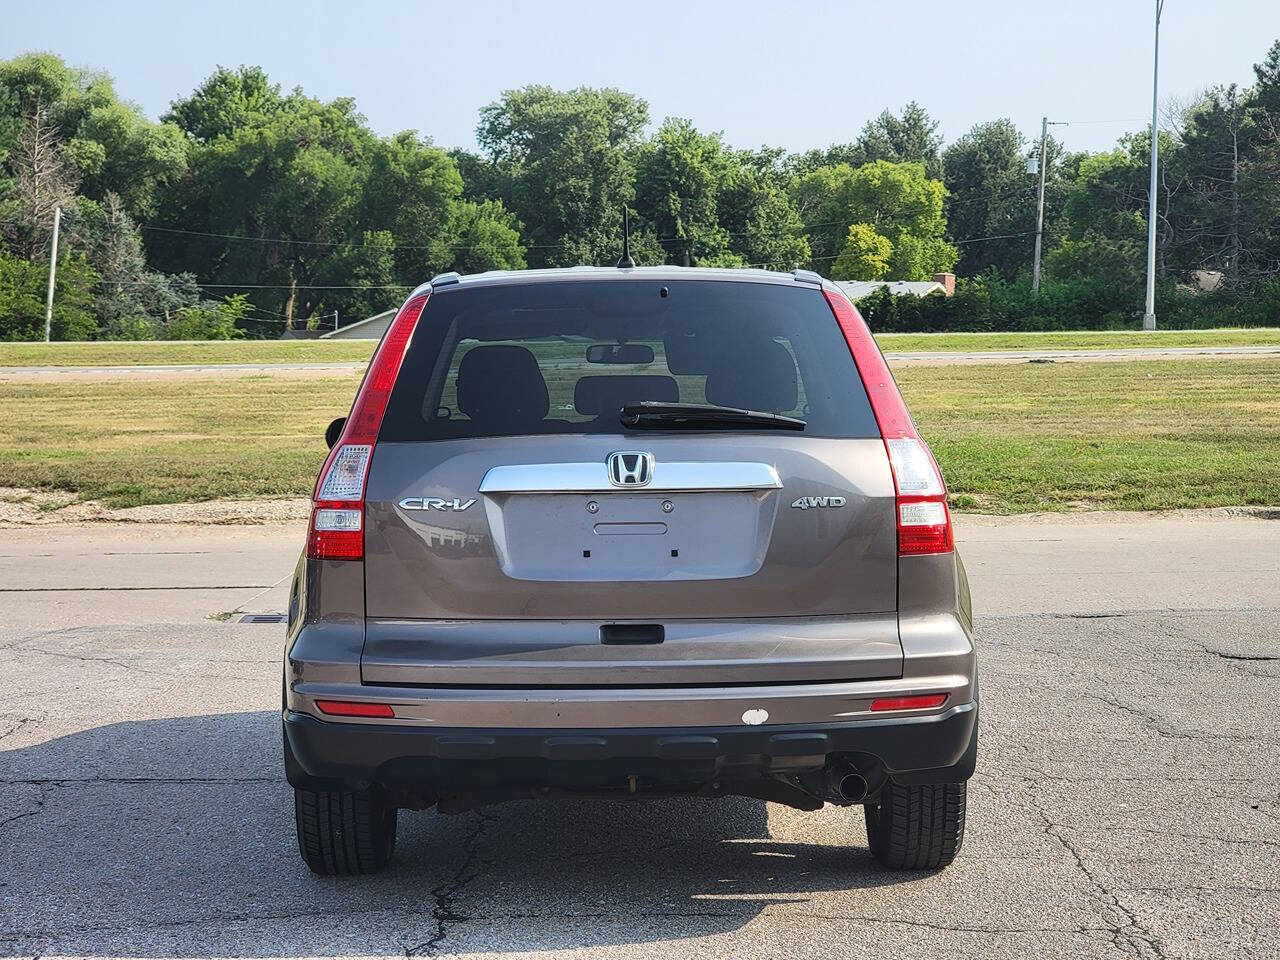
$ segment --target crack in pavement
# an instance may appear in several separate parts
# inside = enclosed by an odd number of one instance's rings
[[[464,855],[463,861],[451,879],[433,889],[431,894],[435,902],[432,913],[435,924],[435,931],[432,937],[419,945],[405,948],[405,956],[437,956],[440,947],[447,938],[450,924],[469,921],[470,916],[455,912],[454,903],[465,887],[469,885],[480,873],[479,843],[488,823],[496,818],[486,816],[482,810],[476,809],[476,824],[463,840],[462,848]]]
[[[1009,934],[1063,933],[1067,934],[1114,933],[1114,926],[1047,927],[1030,927],[972,926],[894,918],[801,911],[784,911],[785,915],[825,921],[849,922],[907,926],[943,932],[958,932],[996,935]]]
[[[1238,838],[1190,833],[1133,826],[1095,826],[1070,828],[1079,833],[1095,832],[1108,833],[1134,833],[1173,839],[1200,840],[1219,843],[1252,846],[1258,845],[1280,847],[1280,841],[1262,838]]]
[[[1226,653],[1205,647],[1204,652],[1226,660],[1235,661],[1262,662],[1269,662],[1280,661],[1280,655],[1247,655]]]
[[[1110,924],[1111,941],[1119,950],[1138,958],[1153,956],[1159,960],[1164,960],[1165,956],[1162,942],[1140,922],[1131,910],[1120,902],[1116,894],[1097,878],[1086,864],[1081,853],[1074,843],[1064,835],[1065,828],[1054,822],[1033,798],[1032,802],[1044,823],[1043,833],[1056,841],[1070,856],[1076,867],[1089,883],[1093,891],[1092,898],[1102,909],[1101,913],[1103,920]],[[1118,922],[1107,914],[1113,910],[1124,922]]]
[[[138,659],[123,660],[110,657],[90,656],[28,645],[20,641],[19,644],[10,645],[8,649],[17,654],[34,654],[89,663],[102,664],[119,668],[128,672],[149,676],[186,678],[193,677],[192,673],[179,670],[164,670],[148,669],[138,665]],[[214,672],[206,669],[199,672],[199,677],[204,680],[217,679],[252,681],[261,679],[256,675],[246,675],[227,672]],[[240,658],[225,660],[198,660],[199,665],[206,666],[228,663],[238,663],[265,664],[273,661]]]
[[[150,591],[194,591],[217,590],[243,590],[252,589],[269,590],[274,585],[250,584],[240,585],[199,585],[177,586],[113,586],[49,587],[0,587],[0,593],[41,593],[64,592],[127,592]]]
[[[70,786],[99,783],[108,784],[170,784],[193,783],[203,784],[212,783],[283,783],[283,776],[264,776],[260,777],[102,777],[76,778],[37,778],[0,780],[0,785]]]
[[[35,721],[30,718],[24,717],[19,719],[15,725],[0,733],[0,740],[3,740],[15,734],[28,724]]]
[[[1142,720],[1152,729],[1166,738],[1199,741],[1224,740],[1254,744],[1268,741],[1273,738],[1225,733],[1194,733],[1172,729],[1164,725],[1164,721],[1155,715],[1132,705],[1089,691],[1081,691],[1082,695],[1097,702],[1103,703],[1113,708]]]
[[[70,935],[122,932],[129,933],[150,930],[163,930],[211,924],[263,921],[282,921],[384,914],[413,918],[427,918],[421,912],[383,906],[362,908],[340,905],[333,910],[288,910],[282,911],[227,913],[168,920],[150,920],[143,918],[124,924],[86,924],[69,926],[56,930],[13,930],[0,936],[0,940],[18,941],[22,938],[55,942]]]
[[[18,814],[12,816],[0,821],[0,828],[4,828],[21,820],[39,816],[43,811],[47,796],[47,792],[44,786],[36,784],[38,792],[35,801],[35,809]]]

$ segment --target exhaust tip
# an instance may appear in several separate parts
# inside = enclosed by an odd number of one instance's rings
[[[864,777],[856,773],[849,773],[839,779],[838,790],[842,799],[848,802],[858,802],[865,798],[868,790],[868,783]]]

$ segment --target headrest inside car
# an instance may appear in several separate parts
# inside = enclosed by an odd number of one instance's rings
[[[471,348],[462,358],[457,377],[457,402],[460,411],[477,423],[494,426],[527,428],[544,419],[549,411],[548,388],[536,359],[529,349],[513,345],[485,345]]]
[[[714,369],[706,378],[705,395],[708,403],[770,413],[778,413],[795,410],[798,400],[797,373],[794,359],[789,349],[777,340],[740,341],[730,350],[718,357]]]

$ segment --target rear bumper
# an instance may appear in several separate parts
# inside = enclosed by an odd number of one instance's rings
[[[822,769],[831,757],[856,758],[859,766],[880,767],[889,779],[900,784],[964,781],[972,775],[977,750],[977,700],[930,715],[859,719],[833,723],[746,726],[570,729],[442,728],[384,723],[329,722],[301,712],[284,711],[284,728],[291,759],[288,776],[295,785],[316,786],[317,782],[376,783],[438,791],[501,786],[600,788],[619,785],[632,776],[651,786],[700,786],[719,780],[739,781]]]

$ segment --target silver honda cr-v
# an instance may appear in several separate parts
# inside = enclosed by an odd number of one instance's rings
[[[862,318],[838,289],[815,274],[669,268],[572,269],[438,277],[409,296],[381,340],[348,417],[330,426],[331,451],[317,482],[307,544],[292,586],[284,667],[284,744],[302,857],[319,874],[365,873],[383,868],[393,851],[398,808],[456,812],[511,799],[561,795],[627,798],[743,795],[814,811],[827,804],[864,806],[871,851],[890,868],[936,868],[951,862],[963,840],[966,784],[976,759],[977,689],[968,585],[954,543],[943,481]]]

